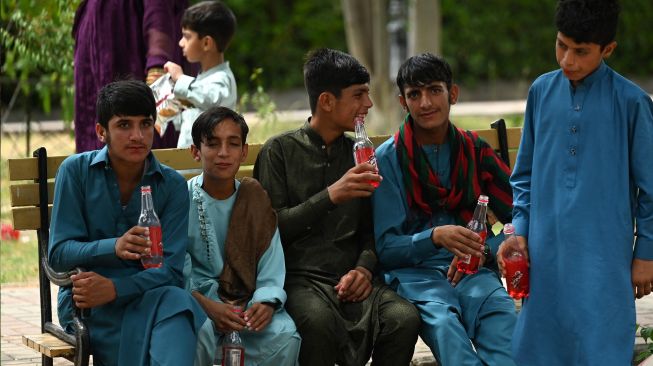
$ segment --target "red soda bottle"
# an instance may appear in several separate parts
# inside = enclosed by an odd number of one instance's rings
[[[368,163],[373,165],[376,170],[377,166],[374,145],[368,137],[365,130],[364,123],[364,118],[361,116],[357,116],[355,120],[355,141],[353,147],[354,158],[356,164]],[[379,186],[379,181],[370,181],[369,183],[375,188]]]
[[[222,366],[244,366],[245,351],[239,332],[234,330],[225,334],[222,344]],[[242,308],[236,306],[231,310],[241,316],[242,312]]]
[[[473,217],[469,222],[466,227],[479,235],[484,244],[487,236],[486,219],[487,206],[489,201],[488,197],[484,195],[480,195],[474,213]],[[480,257],[468,255],[466,258],[459,258],[457,265],[457,270],[466,274],[473,274],[477,272],[479,267]]]
[[[141,262],[144,268],[158,268],[162,266],[163,262],[163,252],[162,233],[160,221],[154,210],[151,190],[151,186],[142,186],[141,189],[142,202],[141,213],[138,222],[138,226],[149,228],[149,235],[148,239],[151,241],[150,254],[141,256]]]
[[[525,254],[519,247],[517,240],[514,234],[514,228],[511,223],[507,223],[504,228],[505,239],[502,245],[506,246],[502,254],[506,275],[507,288],[509,295],[516,299],[528,297],[529,293],[529,269]]]

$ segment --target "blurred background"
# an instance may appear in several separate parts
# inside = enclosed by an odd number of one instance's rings
[[[487,128],[494,119],[504,117],[510,126],[521,126],[524,100],[530,83],[540,74],[557,68],[554,51],[555,29],[553,22],[556,0],[330,0],[223,0],[236,14],[238,25],[235,37],[225,56],[235,74],[239,93],[239,108],[252,126],[251,142],[263,142],[270,135],[299,126],[310,113],[302,79],[302,66],[307,50],[319,47],[335,48],[351,53],[365,65],[372,75],[371,88],[375,105],[369,118],[369,129],[372,134],[387,134],[395,130],[401,119],[394,79],[399,65],[410,55],[426,51],[442,55],[452,64],[455,80],[461,87],[460,104],[453,108],[454,122],[467,128]],[[73,108],[73,39],[71,32],[75,11],[81,0],[3,0],[0,6],[1,66],[0,83],[2,146],[1,153],[2,223],[10,222],[8,209],[7,158],[27,156],[38,146],[47,146],[50,155],[71,154],[75,149],[71,125],[74,121]],[[617,40],[618,48],[608,62],[611,67],[636,82],[649,93],[653,93],[653,0],[623,0]],[[35,244],[10,248],[7,243],[34,243],[27,232],[25,237],[16,239],[10,235],[2,238],[2,283],[30,280],[36,270],[36,261],[29,258],[11,262],[19,251],[34,252]]]

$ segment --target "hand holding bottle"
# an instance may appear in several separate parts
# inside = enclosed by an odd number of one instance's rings
[[[263,330],[271,321],[274,312],[274,308],[271,304],[263,303],[255,303],[245,311],[243,319],[247,322],[247,328],[253,331],[257,332]]]
[[[376,188],[368,182],[373,181],[378,183],[382,180],[381,176],[371,172],[374,171],[372,165],[365,163],[356,166],[348,170],[338,181],[327,187],[330,200],[335,204],[339,204],[357,198],[370,197]]]
[[[503,275],[506,279],[508,293],[515,299],[520,299],[529,296],[529,274],[528,251],[525,242],[525,238],[515,236],[514,232],[514,228],[512,224],[508,223],[504,227],[505,240],[500,246],[497,255],[499,267]]]
[[[149,232],[148,228],[139,226],[134,226],[117,239],[115,245],[115,252],[117,257],[126,260],[140,260],[142,255],[146,255],[150,254],[150,250],[151,242],[148,240]]]

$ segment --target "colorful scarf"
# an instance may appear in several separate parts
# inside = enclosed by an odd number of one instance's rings
[[[407,200],[410,208],[428,221],[434,213],[444,210],[455,215],[458,225],[465,225],[471,219],[480,193],[489,196],[489,206],[502,223],[510,222],[512,207],[512,192],[509,183],[510,170],[490,146],[473,131],[466,131],[456,127],[449,122],[446,142],[450,145],[451,189],[443,188],[437,175],[433,170],[424,151],[414,135],[412,117],[408,114],[404,122],[395,135],[395,144],[399,163],[402,169]]]

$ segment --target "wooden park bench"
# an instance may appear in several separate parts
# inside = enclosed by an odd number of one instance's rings
[[[53,200],[54,178],[58,168],[66,156],[58,156],[48,157],[45,147],[35,150],[32,158],[8,159],[11,196],[11,209],[14,228],[18,230],[36,230],[38,239],[40,299],[41,309],[41,334],[23,336],[23,343],[42,354],[42,364],[51,366],[53,357],[65,357],[77,365],[88,366],[90,351],[89,333],[83,319],[82,312],[77,309],[73,322],[74,334],[67,333],[57,324],[52,322],[52,315],[50,283],[60,286],[71,286],[70,276],[76,272],[58,273],[50,268],[47,262],[47,252],[49,236],[49,221]],[[504,121],[499,120],[491,124],[491,129],[477,130],[478,134],[492,146],[509,166],[513,166],[521,135],[521,128],[506,129]],[[177,170],[188,179],[200,173],[201,169],[200,164],[194,160],[187,149],[162,149],[153,151],[159,161]],[[249,156],[239,169],[238,177],[251,176],[256,158],[263,144],[249,144]],[[371,137],[376,147],[390,136]]]

